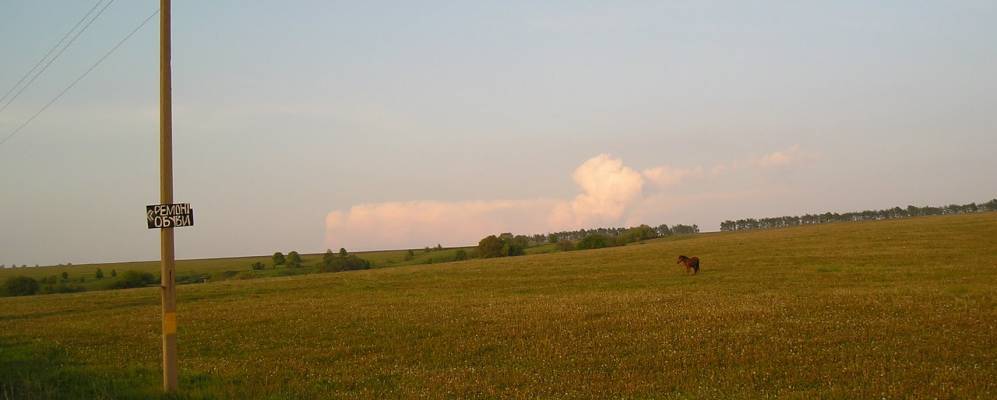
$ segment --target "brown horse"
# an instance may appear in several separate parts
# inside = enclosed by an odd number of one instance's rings
[[[687,257],[682,255],[678,257],[678,264],[683,264],[686,270],[687,275],[691,270],[692,274],[697,274],[699,270],[699,257]]]

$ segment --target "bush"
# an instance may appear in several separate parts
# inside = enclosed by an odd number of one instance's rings
[[[261,270],[265,269],[265,264],[264,264],[260,262],[256,262],[251,265],[252,270]]]
[[[133,288],[144,287],[150,284],[156,283],[158,280],[152,273],[130,270],[123,273],[120,279],[111,284],[110,288],[114,289]]]
[[[97,280],[105,278],[104,277],[104,274],[102,270],[99,268],[97,268],[95,276]]]
[[[86,289],[77,285],[62,283],[58,283],[60,284],[46,286],[42,289],[44,293],[69,293],[82,292]]]
[[[469,257],[468,256],[467,252],[463,249],[458,249],[455,254],[455,261],[460,261],[465,260]]]
[[[354,255],[346,255],[348,256],[325,259],[317,266],[320,272],[334,272],[369,269],[371,265],[369,261],[365,260]]]
[[[405,261],[410,261],[414,259],[415,255],[413,250],[409,249],[406,253],[403,259]]]
[[[7,296],[22,296],[33,295],[37,293],[39,289],[39,283],[35,280],[29,277],[21,276],[16,276],[7,279],[4,284],[4,291]]]

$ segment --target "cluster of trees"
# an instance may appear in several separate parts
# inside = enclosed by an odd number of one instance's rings
[[[272,259],[275,268],[282,265],[291,268],[296,268],[302,266],[302,259],[300,255],[297,251],[290,251],[286,256],[281,252],[278,251],[273,254]],[[256,264],[263,264],[261,263],[253,264],[253,269],[257,269],[258,266]],[[263,267],[258,268],[263,270]]]
[[[338,253],[334,253],[331,249],[327,249],[322,258],[323,259],[315,265],[317,272],[334,272],[354,270],[369,269],[371,265],[369,261],[348,253],[345,248],[340,248]],[[303,261],[300,255],[297,251],[291,251],[286,256],[280,252],[273,253],[272,260],[275,268],[279,266],[285,266],[291,268],[298,268],[303,266]],[[266,266],[260,262],[256,262],[251,265],[252,270],[263,270]]]
[[[564,240],[579,241],[592,234],[601,235],[611,238],[621,238],[627,241],[633,241],[635,233],[643,236],[638,240],[675,235],[694,234],[699,232],[699,228],[696,224],[690,225],[679,224],[669,227],[666,223],[655,227],[651,227],[643,224],[636,227],[621,227],[584,229],[573,231],[565,231],[550,233],[545,237],[545,243],[557,243]]]
[[[330,248],[324,253],[322,260],[317,266],[319,272],[334,272],[369,269],[371,265],[369,261],[348,253],[345,248],[341,248],[337,254],[333,253]]]
[[[503,233],[498,236],[490,235],[480,240],[477,249],[477,255],[482,258],[488,258],[525,255],[525,249],[530,246],[530,240],[527,236],[521,235],[514,236],[510,233]]]
[[[575,231],[566,231],[528,236],[504,233],[497,236],[491,235],[481,240],[472,257],[486,258],[523,255],[528,247],[546,244],[555,244],[559,250],[564,251],[591,249],[625,245],[625,244],[674,235],[694,234],[699,232],[699,226],[678,224],[671,227],[665,224],[654,227],[643,225],[626,228],[607,228],[583,229]]]
[[[728,220],[721,223],[721,231],[727,232],[760,229],[767,229],[806,225],[830,223],[908,218],[919,216],[960,214],[997,211],[997,198],[985,203],[979,204],[973,203],[962,205],[951,205],[939,207],[918,207],[910,205],[905,208],[897,207],[879,210],[869,210],[858,212],[811,214],[807,214],[800,216],[787,216],[756,219],[752,218],[735,220]]]

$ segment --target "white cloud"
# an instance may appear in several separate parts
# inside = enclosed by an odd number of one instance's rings
[[[450,202],[436,201],[391,202],[356,205],[345,211],[339,210],[331,212],[326,216],[326,243],[329,248],[344,247],[358,250],[419,247],[440,243],[448,246],[469,244],[484,236],[503,232],[536,233],[625,224],[656,223],[650,219],[669,213],[674,204],[683,204],[662,189],[693,180],[731,174],[748,167],[767,168],[787,166],[807,159],[810,155],[800,150],[799,146],[793,146],[786,150],[773,152],[746,163],[735,161],[716,165],[708,169],[699,166],[688,168],[658,166],[639,172],[625,165],[621,159],[604,154],[593,157],[576,168],[571,176],[581,191],[574,199],[544,199],[465,201]],[[713,192],[709,192],[685,198],[699,199],[717,197]],[[643,194],[647,182],[658,190],[650,196]]]
[[[705,172],[701,166],[690,168],[680,168],[668,166],[660,166],[643,170],[643,174],[650,182],[660,186],[670,186],[679,184],[688,179],[702,178]]]
[[[764,155],[755,161],[756,165],[763,168],[784,167],[804,162],[813,159],[815,155],[801,150],[799,145],[794,145],[789,148],[784,150],[774,152]]]

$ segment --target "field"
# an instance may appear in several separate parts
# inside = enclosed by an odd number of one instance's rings
[[[301,254],[303,267],[297,268],[274,267],[271,255],[206,259],[176,260],[177,278],[179,284],[207,282],[234,279],[249,279],[293,275],[307,274],[315,272],[314,266],[322,259],[323,254]],[[64,271],[68,274],[68,284],[88,290],[106,290],[115,280],[110,277],[111,270],[120,273],[131,270],[159,275],[161,266],[159,260],[153,261],[46,266],[35,268],[10,268],[0,269],[0,283],[11,276],[26,276],[38,280],[48,277],[60,277]],[[371,262],[371,268],[377,268],[450,262],[454,260],[458,249],[471,251],[471,247],[459,248],[426,251],[422,249],[413,249],[414,255],[410,260],[404,259],[408,250],[396,250],[357,252],[356,255]],[[552,251],[554,246],[538,246],[529,250],[538,253]],[[265,270],[252,270],[251,265],[258,262],[266,265]],[[97,279],[96,274],[98,267],[106,276],[102,279]]]
[[[705,234],[686,240],[659,240],[623,247],[484,260],[188,285],[179,287],[180,398],[801,398],[996,398],[997,389],[997,213],[855,223],[843,223],[743,233]],[[0,398],[155,398],[160,388],[159,291],[145,288],[0,299]],[[704,270],[697,276],[686,276],[674,259],[680,254],[700,256]]]

